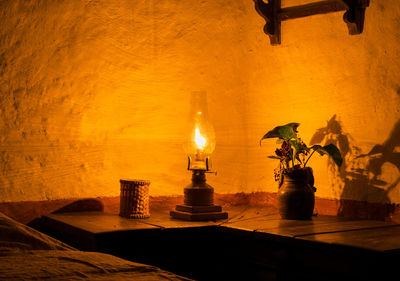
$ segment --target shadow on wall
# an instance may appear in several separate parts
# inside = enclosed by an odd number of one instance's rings
[[[341,179],[343,184],[340,195],[340,203],[338,211],[338,215],[342,216],[372,219],[387,220],[395,212],[395,204],[392,204],[388,195],[400,182],[400,176],[392,182],[389,183],[381,179],[383,165],[390,162],[400,173],[400,153],[396,151],[396,147],[400,147],[400,120],[397,121],[388,139],[381,144],[377,144],[366,154],[362,154],[360,148],[350,143],[352,139],[348,134],[343,133],[342,127],[335,114],[327,123],[326,127],[318,129],[310,141],[310,145],[322,143],[326,145],[331,143],[336,145],[340,149],[343,159],[343,163],[339,170],[331,159],[329,159],[328,165],[332,172],[337,173]]]

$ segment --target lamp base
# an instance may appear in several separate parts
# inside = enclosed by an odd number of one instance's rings
[[[228,219],[228,212],[222,212],[222,207],[218,205],[202,206],[177,205],[176,205],[176,209],[170,212],[170,216],[177,219],[192,221],[216,220],[221,219]]]

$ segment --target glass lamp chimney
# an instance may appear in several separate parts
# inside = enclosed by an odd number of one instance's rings
[[[187,135],[184,144],[184,149],[188,157],[189,162],[188,167],[189,170],[203,170],[208,171],[210,168],[210,156],[215,148],[215,134],[214,129],[209,119],[208,113],[207,98],[206,92],[197,91],[191,93],[191,99],[189,117],[187,124],[186,131]]]

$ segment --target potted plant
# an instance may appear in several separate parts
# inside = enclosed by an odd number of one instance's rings
[[[316,152],[321,155],[329,155],[340,168],[342,162],[342,158],[339,150],[334,144],[329,144],[324,146],[316,145],[309,147],[304,143],[298,135],[297,127],[301,124],[297,123],[290,123],[285,125],[276,127],[268,132],[261,138],[260,143],[265,139],[274,138],[278,138],[277,143],[281,146],[275,150],[275,155],[267,157],[279,160],[279,166],[274,170],[275,180],[279,182],[279,189],[277,195],[279,213],[283,219],[310,219],[313,213],[315,198],[314,194],[315,192],[313,172],[311,168],[307,166],[310,159]]]

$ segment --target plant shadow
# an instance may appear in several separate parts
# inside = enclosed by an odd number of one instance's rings
[[[343,159],[343,163],[339,170],[331,159],[328,163],[330,171],[338,174],[343,184],[343,187],[340,192],[338,215],[348,217],[371,219],[388,220],[395,211],[395,204],[392,204],[388,195],[400,182],[400,176],[391,182],[387,182],[382,179],[383,172],[382,168],[386,163],[390,163],[400,173],[400,153],[396,150],[400,145],[400,119],[396,122],[389,137],[382,144],[375,144],[371,150],[366,154],[362,154],[360,148],[352,144],[353,140],[349,134],[345,134],[341,124],[334,115],[327,123],[327,126],[319,129],[313,135],[310,142],[311,145],[322,143],[325,145],[329,144],[333,144],[337,146],[341,152]]]

